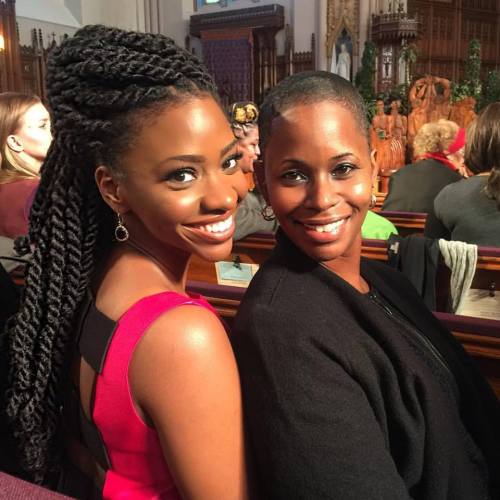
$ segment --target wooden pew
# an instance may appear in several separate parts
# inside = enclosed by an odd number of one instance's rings
[[[423,235],[427,216],[427,213],[411,212],[385,211],[379,211],[378,214],[384,217],[393,223],[401,236],[406,236],[412,234],[419,234]]]
[[[377,212],[381,211],[383,203],[384,203],[386,197],[386,193],[378,192],[374,194],[376,195],[376,201],[375,206],[372,210],[375,212]]]
[[[500,293],[500,248],[492,247],[478,247],[478,259],[476,267],[476,272],[471,287],[480,289],[489,290],[492,283],[496,283],[496,288]],[[270,254],[275,244],[275,239],[273,233],[256,233],[234,243],[232,255],[239,256],[241,262],[260,264],[265,261]],[[387,250],[387,242],[383,240],[378,240],[364,239],[362,245],[362,256],[371,259],[382,261],[388,261]],[[213,276],[214,280],[208,280],[216,284],[216,278],[215,269],[212,274],[204,268],[209,267],[214,265],[203,262],[199,259],[195,259],[193,262],[198,274],[191,279],[204,281],[203,275]],[[449,276],[449,272],[443,261],[440,265],[443,276]]]
[[[492,247],[479,247],[475,274],[470,288],[489,290],[495,289],[500,294],[500,248]],[[238,256],[241,262],[247,263],[262,264],[270,254],[275,244],[274,234],[269,233],[256,233],[234,243],[232,257]],[[214,264],[195,257],[193,257],[188,276],[188,280],[203,281],[210,283],[218,283]],[[376,240],[364,239],[362,245],[362,256],[367,258],[384,262],[388,260],[387,249],[387,242],[383,240]],[[437,271],[449,276],[449,271],[442,261]],[[444,290],[443,296],[450,291]]]
[[[500,399],[500,321],[462,316],[448,313],[436,312],[435,315],[442,323],[461,342],[465,349],[475,361],[483,374],[489,381],[496,394]],[[203,295],[214,307],[219,313],[230,329],[240,303],[245,293],[245,288],[220,285],[204,282],[190,281],[187,288],[191,292]]]
[[[490,383],[498,398],[500,399],[500,321],[480,318],[475,318],[447,313],[435,312],[435,316],[448,328],[461,343],[470,356],[475,360],[481,371]]]

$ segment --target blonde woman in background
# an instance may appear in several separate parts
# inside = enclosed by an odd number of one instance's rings
[[[27,233],[29,212],[34,195],[39,182],[39,173],[41,165],[46,155],[52,139],[50,128],[50,120],[49,113],[38,97],[14,92],[0,93],[0,136],[1,152],[0,175],[0,236],[13,238]]]
[[[436,122],[428,123],[421,127],[414,141],[414,149],[415,163],[405,166],[391,176],[389,183],[389,190],[385,201],[381,210],[417,212],[428,213],[432,211],[434,199],[444,186],[462,179],[463,163],[463,151],[465,144],[465,131],[452,121],[442,119]]]

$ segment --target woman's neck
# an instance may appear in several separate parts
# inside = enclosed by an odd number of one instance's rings
[[[165,282],[166,287],[178,292],[184,293],[185,289],[188,266],[190,258],[189,254],[174,249],[170,249],[160,252],[146,246],[132,239],[128,239],[124,244],[124,253],[126,254],[130,252],[144,259],[150,264],[152,273],[156,277]]]
[[[321,265],[333,272],[361,293],[368,293],[370,289],[370,286],[362,276],[360,271],[361,263],[361,238],[359,238],[359,242],[355,241],[346,253],[330,261],[321,262]]]

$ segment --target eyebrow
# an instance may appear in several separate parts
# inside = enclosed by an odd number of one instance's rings
[[[232,141],[221,150],[220,156],[222,157],[228,153],[239,141],[240,139],[238,138],[236,138]]]
[[[205,157],[200,155],[181,155],[177,156],[170,157],[162,161],[162,163],[167,161],[174,160],[187,162],[194,163],[202,163],[205,161]],[[240,139],[236,138],[227,145],[221,150],[220,157],[222,157],[236,145],[239,140]]]
[[[329,161],[335,161],[346,158],[347,157],[355,157],[354,153],[344,152],[329,158]],[[280,163],[295,163],[303,165],[307,165],[307,163],[302,160],[294,158],[286,158]]]

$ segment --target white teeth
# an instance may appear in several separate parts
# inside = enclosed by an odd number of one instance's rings
[[[344,219],[337,221],[336,222],[325,225],[319,226],[321,225],[313,225],[303,224],[307,227],[321,233],[326,232],[334,234],[336,234],[344,221]]]
[[[210,224],[203,226],[199,226],[199,228],[205,231],[212,233],[217,233],[227,231],[231,226],[233,222],[233,219],[231,215],[230,217],[223,221],[217,222],[219,223]]]

